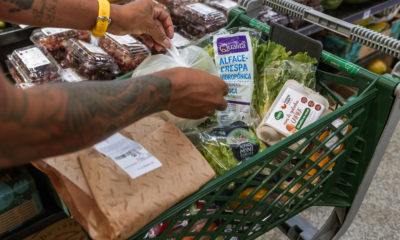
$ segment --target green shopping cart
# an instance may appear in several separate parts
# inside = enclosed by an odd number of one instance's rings
[[[380,76],[372,73],[356,65],[323,50],[320,63],[346,73],[349,77],[317,70],[317,86],[337,101],[330,114],[250,159],[233,169],[209,182],[199,190],[169,209],[137,232],[131,239],[144,239],[151,227],[163,225],[163,232],[153,239],[254,239],[278,226],[291,239],[337,239],[347,230],[359,208],[400,116],[399,79],[388,74]],[[343,23],[299,4],[283,0],[265,1],[282,12],[295,14],[301,18],[305,16],[321,26],[333,29],[337,32],[343,31],[357,41],[398,57],[400,53],[400,45],[398,41],[370,33],[363,29],[347,23]],[[249,17],[243,9],[237,8],[230,11],[228,27],[243,26],[259,29],[265,35],[270,34],[271,27]],[[335,207],[322,228],[316,229],[297,214],[312,206],[326,206]],[[339,84],[358,89],[356,96],[345,102],[327,86],[332,83]],[[344,122],[339,126],[331,123],[340,118]],[[310,145],[315,146],[304,154],[303,149]],[[326,143],[335,139],[333,146],[328,148]],[[256,8],[257,4],[247,1],[247,5]],[[284,159],[278,164],[273,160],[279,157]],[[317,159],[313,158],[317,151],[321,153]],[[293,159],[297,159],[295,164],[290,164]],[[344,128],[350,129],[343,135]],[[175,231],[176,226],[180,226],[179,231]]]

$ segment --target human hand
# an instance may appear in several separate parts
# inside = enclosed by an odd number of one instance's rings
[[[170,15],[163,7],[163,6],[151,0],[137,0],[124,5],[118,5],[112,4],[111,16],[112,22],[109,27],[108,31],[113,34],[119,35],[130,34],[140,35],[147,46],[151,47],[155,47],[157,51],[161,51],[163,47],[168,48],[170,47],[170,43],[169,39],[173,38],[174,30],[172,21]]]
[[[198,119],[207,116],[212,116],[215,112],[215,110],[226,110],[227,102],[223,97],[228,94],[228,85],[220,78],[203,71],[189,68],[175,68],[173,69],[167,70],[153,74],[156,76],[162,77],[170,79],[172,85],[171,88],[167,109],[173,114],[179,117],[193,119]]]

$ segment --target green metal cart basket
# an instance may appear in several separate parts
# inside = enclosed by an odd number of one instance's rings
[[[153,226],[163,223],[163,232],[153,239],[228,239],[254,239],[278,226],[291,239],[338,239],[347,229],[356,215],[398,121],[400,116],[400,95],[399,79],[388,74],[379,76],[323,50],[320,62],[350,75],[351,78],[318,70],[317,75],[318,87],[329,94],[337,103],[330,114],[250,159],[224,174],[212,180],[196,192],[169,209],[144,227],[129,239],[144,239]],[[345,22],[333,18],[291,1],[281,0],[269,0],[264,2],[273,8],[309,21],[392,55],[400,57],[400,43]],[[246,7],[232,9],[229,14],[229,27],[238,26],[245,26],[258,29],[265,35],[270,34],[270,27],[248,16],[250,12],[254,12],[260,2],[244,0],[240,3]],[[334,209],[321,229],[316,229],[297,214],[312,206],[330,206]],[[331,83],[340,84],[358,89],[358,94],[346,103],[327,87]],[[331,123],[339,118],[345,122],[337,128]],[[203,206],[195,211],[188,211],[199,201]],[[322,151],[318,160],[311,157],[318,151]],[[312,144],[312,149],[303,154],[303,149]],[[351,130],[343,135],[343,129],[350,126]],[[284,160],[277,164],[274,160],[279,157]],[[327,147],[329,141],[334,142],[333,146]],[[179,232],[173,228],[180,226]],[[303,142],[300,146],[296,145],[299,141]],[[332,151],[340,147],[341,151]],[[243,8],[248,10],[247,15]],[[295,164],[291,163],[296,158]],[[320,137],[325,134],[325,138]]]
[[[320,62],[352,76],[347,77],[317,70],[317,82],[320,89],[327,92],[336,100],[337,104],[331,113],[313,124],[305,128],[208,183],[196,192],[169,209],[136,233],[131,239],[143,239],[151,228],[160,223],[164,223],[163,233],[153,239],[254,239],[276,227],[280,227],[290,239],[337,239],[346,231],[357,212],[389,141],[400,116],[399,87],[400,79],[387,74],[382,76],[374,74],[356,65],[323,50]],[[335,208],[321,230],[315,229],[297,214],[312,206],[330,206]],[[229,26],[246,26],[258,29],[266,35],[270,34],[270,27],[250,18],[242,9],[232,9],[229,15]],[[345,103],[332,91],[326,86],[332,83],[341,84],[358,89],[357,96]],[[193,213],[188,215],[188,210],[200,201],[203,206]],[[341,118],[345,123],[336,128],[331,122]],[[317,159],[309,160],[318,150],[324,153]],[[345,135],[342,130],[351,125],[351,130]],[[315,146],[310,151],[302,152],[309,145]],[[283,156],[283,160],[278,164],[273,160]],[[326,143],[331,140],[335,142],[329,149]],[[181,227],[179,231],[173,231],[177,224]],[[344,148],[337,153],[331,149]],[[296,148],[297,143],[302,140],[302,144]],[[200,222],[203,227],[195,229]],[[297,160],[295,164],[291,164],[293,158]],[[327,138],[320,138],[324,133]],[[393,53],[399,53],[398,48]]]

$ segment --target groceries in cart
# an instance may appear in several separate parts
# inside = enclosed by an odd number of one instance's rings
[[[288,80],[284,85],[257,129],[257,135],[265,142],[270,145],[275,144],[287,137],[306,127],[324,116],[326,111],[329,107],[328,99],[327,100],[319,94],[295,80]]]

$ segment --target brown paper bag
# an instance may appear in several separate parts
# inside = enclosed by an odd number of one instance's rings
[[[132,179],[111,159],[94,150],[87,155],[80,157],[81,166],[93,195],[99,207],[109,220],[115,234],[111,238],[127,238],[160,214],[188,195],[196,191],[216,175],[207,162],[180,130],[171,123],[166,123],[143,140],[139,140],[143,147],[155,156],[158,160],[162,162],[162,166],[137,178]],[[129,132],[129,128],[124,131]]]
[[[102,159],[112,160],[105,157],[92,148],[89,148],[78,152],[35,162],[34,165],[48,175],[61,199],[62,199],[68,208],[71,214],[85,229],[93,239],[110,239],[118,237],[127,237],[144,225],[149,221],[168,208],[166,206],[148,216],[146,222],[139,220],[140,224],[134,226],[130,229],[120,230],[116,230],[119,228],[130,228],[125,224],[110,224],[109,216],[113,216],[118,214],[105,215],[107,204],[98,205],[94,198],[80,166],[80,160],[93,157],[93,155]],[[124,129],[120,133],[129,138],[141,143],[149,152],[158,151],[157,144],[151,144],[152,140],[144,141],[153,137],[152,133],[164,126],[165,121],[156,117],[147,117]],[[192,192],[214,176],[214,173],[209,166],[200,155],[205,167],[208,176],[206,181],[195,181]],[[176,136],[185,139],[176,143],[181,148],[190,145],[191,152],[195,149],[179,130],[174,127],[174,131],[177,130]],[[118,167],[115,165],[117,172],[123,175],[124,179],[130,177]],[[184,197],[176,196],[180,198],[169,205],[171,206]],[[200,158],[197,154],[193,160]],[[165,139],[163,145],[167,144]],[[164,162],[159,158],[163,163],[163,167],[165,166]],[[145,184],[151,186],[150,182]],[[157,154],[153,155],[158,158]],[[195,165],[192,170],[196,169]],[[105,201],[101,200],[102,204]],[[160,137],[156,135],[155,138]],[[92,163],[90,165],[97,165]],[[134,189],[133,192],[138,190]]]
[[[66,175],[62,174],[65,172],[59,170],[61,165],[66,165],[66,163],[62,163],[62,158],[58,158],[56,167],[53,166],[53,161],[40,160],[33,163],[34,166],[43,172],[47,174],[53,185],[59,197],[61,198],[71,214],[75,219],[89,234],[94,239],[109,239],[109,233],[111,229],[105,216],[100,210],[94,200],[84,177],[83,173],[80,168],[73,170],[73,169],[66,171]],[[78,157],[79,154],[84,154],[85,151],[81,151],[77,153],[65,155],[66,162],[73,157]],[[83,188],[82,188],[70,179],[80,179],[78,182],[82,183]],[[84,191],[86,187],[89,191],[88,193]],[[78,162],[77,158],[76,162]]]

